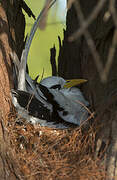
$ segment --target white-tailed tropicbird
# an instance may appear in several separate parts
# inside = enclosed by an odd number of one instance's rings
[[[47,126],[53,128],[58,128],[62,129],[67,128],[73,126],[80,126],[82,122],[84,122],[88,117],[88,112],[85,107],[89,105],[89,104],[85,99],[83,96],[82,92],[77,88],[72,86],[71,80],[67,81],[65,80],[61,77],[53,76],[46,78],[45,78],[38,83],[31,79],[29,75],[26,71],[26,67],[28,54],[32,40],[37,28],[42,15],[44,15],[44,9],[43,9],[35,22],[33,26],[29,37],[26,43],[25,49],[23,50],[21,60],[20,62],[16,56],[16,58],[14,63],[15,69],[15,74],[14,82],[16,89],[12,90],[11,91],[12,97],[12,101],[19,115],[24,118],[28,121],[32,122],[33,124],[38,123],[42,126]],[[51,1],[50,5],[47,7],[50,8],[55,1]],[[74,80],[75,84],[78,84],[78,80]],[[17,78],[17,84],[15,81],[16,81]]]

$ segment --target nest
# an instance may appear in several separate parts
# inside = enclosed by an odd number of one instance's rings
[[[73,179],[74,180],[78,179],[83,180],[94,180],[96,179],[101,180],[105,178],[105,171],[103,166],[100,162],[100,158],[94,158],[94,154],[95,144],[94,146],[95,138],[95,132],[91,126],[87,131],[82,131],[82,128],[71,129],[63,130],[50,129],[46,127],[41,127],[38,125],[34,126],[19,117],[17,119],[15,115],[11,114],[8,122],[7,129],[9,133],[10,143],[10,147],[12,150],[13,156],[17,158],[18,166],[21,172],[21,179],[36,180],[64,180],[69,180]]]

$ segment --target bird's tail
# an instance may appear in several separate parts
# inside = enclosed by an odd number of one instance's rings
[[[38,16],[31,30],[29,37],[27,39],[24,51],[25,51],[25,56],[21,58],[24,58],[25,63],[25,67],[24,68],[26,69],[27,60],[30,48],[33,38],[38,27],[42,18],[46,13],[53,5],[56,1],[57,0],[51,0],[48,5],[48,2],[46,6],[46,3],[44,7]]]
[[[18,72],[14,74],[17,76],[17,89],[24,91],[27,91],[31,92],[35,90],[36,92],[36,87],[33,82],[33,81],[30,77],[28,73],[26,71],[27,60],[31,44],[36,31],[40,22],[42,18],[46,13],[46,11],[48,11],[56,1],[57,0],[53,0],[49,1],[49,3],[45,4],[44,8],[42,10],[34,23],[33,27],[32,28],[29,36],[27,36],[27,38],[26,42],[25,47],[22,52],[21,60],[20,61],[18,60],[14,60],[15,67],[15,71],[17,70]],[[28,90],[27,89],[28,86]]]

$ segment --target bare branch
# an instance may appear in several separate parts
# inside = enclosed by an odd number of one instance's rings
[[[87,20],[85,20],[83,19],[81,27],[75,32],[73,33],[69,39],[71,41],[72,41],[78,38],[85,33],[85,32],[91,23],[95,20],[99,13],[102,9],[106,1],[107,0],[103,0],[99,1],[99,2],[95,7],[90,16],[89,16]]]

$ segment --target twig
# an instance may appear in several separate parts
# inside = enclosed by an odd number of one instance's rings
[[[94,59],[98,72],[101,79],[103,81],[102,77],[103,71],[103,65],[101,61],[101,59],[98,52],[97,52],[95,44],[91,36],[91,35],[88,30],[85,30],[85,31],[84,35],[88,45],[90,49],[92,55]],[[79,19],[81,25],[82,27],[82,23],[84,22],[84,17],[82,12],[81,9],[79,1],[75,1],[75,2],[74,4],[76,9],[77,15]],[[104,77],[105,79],[107,78],[105,77]]]
[[[99,13],[102,9],[104,5],[107,0],[100,0],[95,7],[91,14],[88,18],[88,19],[82,21],[82,23],[80,29],[79,27],[77,31],[72,34],[69,38],[70,41],[73,41],[78,38],[85,33],[85,32],[89,26],[97,17]]]

